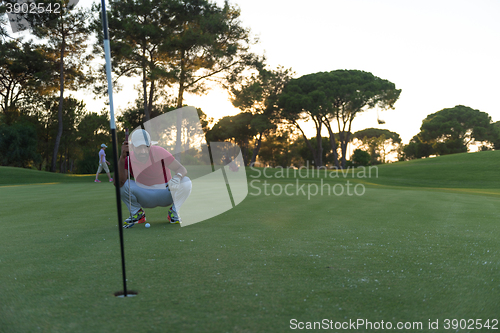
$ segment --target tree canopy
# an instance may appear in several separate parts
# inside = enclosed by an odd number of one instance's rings
[[[385,129],[367,128],[368,129],[361,130],[354,133],[353,137],[361,141],[363,146],[367,149],[370,156],[370,160],[371,164],[381,163],[385,163],[387,154],[391,152],[396,151],[398,146],[401,144],[401,139],[398,133],[393,132]]]
[[[321,145],[320,134],[322,125],[326,126],[329,132],[332,150],[336,145],[331,123],[337,122],[342,156],[342,167],[345,167],[347,145],[350,140],[350,135],[353,119],[360,113],[373,108],[384,110],[393,108],[402,90],[396,88],[394,83],[377,77],[370,73],[358,70],[337,70],[329,72],[322,72],[306,75],[298,79],[292,80],[285,88],[280,101],[280,105],[287,119],[296,125],[299,119],[309,118],[314,122],[316,129],[316,140],[319,146],[314,153],[318,164],[321,164]]]
[[[1,99],[0,108],[5,117],[5,122],[12,123],[16,117],[21,115],[20,105],[29,100],[35,94],[44,94],[52,92],[57,89],[53,81],[55,77],[55,67],[52,60],[41,46],[37,45],[30,41],[22,43],[17,40],[11,40],[7,42],[0,41],[0,95]]]
[[[442,155],[463,152],[467,152],[472,143],[485,141],[493,143],[498,139],[498,133],[492,123],[491,117],[486,113],[462,105],[458,105],[452,108],[446,108],[435,113],[429,115],[423,120],[418,137],[424,143],[431,144],[436,154]]]
[[[249,30],[243,27],[239,19],[240,13],[237,8],[226,3],[221,7],[207,0],[128,0],[122,1],[110,0],[108,14],[111,51],[113,55],[112,69],[118,77],[141,77],[142,85],[142,96],[146,121],[150,119],[150,115],[154,102],[162,98],[166,100],[169,96],[163,89],[167,87],[177,87],[177,94],[171,94],[177,108],[182,107],[185,92],[200,93],[206,91],[205,79],[212,78],[218,74],[222,75],[236,68],[240,70],[254,61],[256,56],[249,52],[250,38]],[[96,19],[93,26],[100,39],[95,51],[103,53],[100,17]],[[101,86],[100,92],[105,93]],[[99,5],[93,9],[98,10]]]
[[[250,48],[254,42],[249,29],[243,25],[239,8],[226,1],[200,0],[108,0],[108,12],[112,67],[117,88],[126,76],[139,93],[135,102],[118,112],[117,122],[120,138],[123,128],[136,128],[148,120],[169,111],[183,106],[185,93],[204,94],[216,83],[226,89],[234,106],[240,110],[240,114],[224,117],[215,124],[198,108],[199,119],[176,118],[169,126],[174,153],[190,145],[190,133],[199,132],[199,121],[208,141],[231,141],[240,146],[247,165],[258,161],[270,165],[302,164],[310,160],[316,168],[331,164],[338,168],[346,167],[347,146],[355,137],[363,143],[360,147],[370,154],[370,164],[384,162],[389,151],[397,151],[407,159],[469,151],[474,144],[481,150],[498,149],[500,145],[500,122],[493,125],[487,113],[461,105],[433,113],[423,120],[419,133],[405,146],[401,146],[401,139],[397,133],[382,129],[368,128],[352,134],[353,122],[359,114],[374,109],[380,125],[379,113],[394,107],[401,93],[394,83],[365,71],[343,69],[313,73],[294,78],[291,69],[267,67],[265,57],[254,54]],[[4,0],[0,12],[0,61],[0,164],[64,172],[93,172],[96,150],[109,137],[107,112],[93,113],[86,110],[85,103],[71,96],[71,92],[92,87],[102,96],[106,93],[103,60],[97,63],[98,68],[91,68],[89,62],[96,55],[103,59],[102,25],[99,5],[92,6],[94,13],[74,6],[75,0],[39,0],[43,6],[58,3],[62,11],[18,14],[15,20],[18,28],[28,28],[32,36],[14,37],[8,35],[5,4],[15,4],[17,0]],[[358,165],[366,163],[366,154],[358,152],[350,158]],[[315,131],[312,138],[305,136],[312,124]],[[184,133],[176,130],[186,124]],[[92,38],[91,31],[96,32],[97,40]]]
[[[46,18],[38,21],[31,26],[34,35],[38,37],[46,40],[46,45],[47,53],[57,62],[59,79],[58,132],[55,141],[52,160],[52,171],[55,172],[59,147],[63,132],[63,114],[64,92],[65,88],[78,89],[81,84],[86,81],[86,77],[83,72],[83,68],[86,62],[90,60],[90,56],[84,56],[86,49],[90,33],[89,21],[90,17],[90,11],[82,9],[72,11],[74,4],[71,4],[69,0],[61,0],[61,9],[58,14],[52,13]]]
[[[249,161],[249,152],[250,140],[255,136],[257,132],[251,125],[252,119],[254,116],[249,112],[243,112],[233,116],[227,116],[222,118],[210,129],[206,135],[208,142],[214,142],[231,141],[238,145],[241,149],[245,165],[248,165]]]
[[[323,141],[321,137],[321,131],[323,124],[324,113],[322,111],[326,110],[329,106],[325,91],[323,89],[323,84],[326,80],[327,73],[317,73],[315,74],[305,75],[299,78],[291,80],[284,88],[278,102],[281,113],[281,118],[294,125],[301,133],[305,143],[310,150],[312,154],[315,166],[319,167],[323,166]],[[315,126],[316,138],[316,144],[314,147],[306,135],[299,122],[305,120],[312,120]]]
[[[421,141],[418,135],[416,135],[410,140],[409,144],[403,147],[404,159],[408,160],[410,159],[425,158],[435,154],[434,150],[431,144],[428,144]]]
[[[275,131],[282,120],[277,109],[277,101],[285,85],[291,80],[293,73],[291,69],[285,69],[279,65],[275,70],[271,70],[264,68],[259,68],[257,74],[253,74],[238,80],[228,87],[231,97],[232,104],[244,112],[249,112],[253,114],[250,125],[255,131],[257,136],[254,147],[250,164],[253,165],[259,152],[262,140],[264,135],[268,135]]]

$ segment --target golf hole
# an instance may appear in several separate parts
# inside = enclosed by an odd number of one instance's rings
[[[114,293],[114,296],[117,297],[123,297],[121,298],[128,297],[133,297],[137,296],[138,292],[134,291],[127,290],[127,295],[125,295],[123,291],[119,291]]]

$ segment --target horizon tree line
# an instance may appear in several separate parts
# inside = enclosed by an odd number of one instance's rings
[[[259,159],[273,165],[310,160],[315,167],[329,166],[343,168],[353,165],[346,146],[356,140],[360,147],[370,155],[370,164],[385,163],[388,152],[396,151],[401,160],[468,151],[473,142],[482,142],[481,150],[496,149],[500,146],[498,123],[494,124],[486,113],[461,105],[435,112],[423,120],[421,130],[407,145],[403,145],[397,133],[379,129],[366,129],[352,134],[352,124],[357,115],[375,108],[382,111],[394,108],[401,92],[394,83],[360,70],[337,70],[309,74],[296,78],[291,68],[269,68],[264,57],[251,53],[251,46],[256,43],[249,30],[241,25],[239,8],[225,3],[221,6],[206,0],[110,0],[108,14],[115,89],[120,89],[120,77],[136,78],[139,87],[136,105],[127,109],[118,119],[119,125],[126,127],[139,124],[163,113],[183,106],[185,92],[205,94],[213,81],[226,89],[234,106],[242,112],[234,116],[225,117],[214,123],[199,109],[208,141],[232,141],[242,148],[246,165],[254,164]],[[90,171],[96,142],[92,136],[103,141],[109,133],[106,124],[107,114],[87,112],[83,101],[78,101],[66,92],[90,88],[99,98],[106,95],[103,63],[97,61],[103,58],[100,5],[95,5],[90,9],[74,8],[68,0],[59,0],[63,9],[60,13],[48,13],[27,17],[33,39],[25,40],[8,36],[5,21],[0,21],[0,164],[63,172]],[[301,123],[309,119],[315,126],[316,137],[308,138]],[[323,128],[328,131],[328,138],[321,137]],[[5,6],[0,6],[0,14],[5,12]]]

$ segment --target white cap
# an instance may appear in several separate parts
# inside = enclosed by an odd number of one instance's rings
[[[108,147],[104,144],[101,144],[102,149],[103,148],[107,148]]]
[[[150,146],[158,143],[159,142],[153,141],[151,141],[151,137],[147,131],[142,129],[138,129],[133,132],[129,141],[134,147],[137,147],[143,145]]]

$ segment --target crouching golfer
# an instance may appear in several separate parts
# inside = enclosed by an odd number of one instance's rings
[[[123,227],[130,228],[136,223],[143,223],[147,220],[143,208],[166,207],[171,206],[167,213],[167,218],[170,223],[181,223],[179,212],[181,206],[191,192],[192,184],[190,179],[186,177],[187,171],[168,151],[159,146],[155,146],[156,142],[152,141],[148,132],[139,128],[133,132],[129,141],[122,145],[118,166],[120,183],[121,200],[126,204],[131,214],[125,221]],[[129,171],[134,180],[129,179]],[[170,169],[175,176],[171,176]]]

